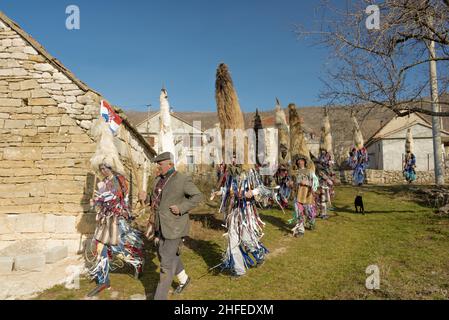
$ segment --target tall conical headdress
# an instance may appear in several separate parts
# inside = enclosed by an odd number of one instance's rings
[[[216,74],[216,90],[215,94],[218,116],[222,133],[223,141],[225,129],[244,129],[244,120],[237,94],[234,88],[232,79],[226,64],[221,63],[218,67]]]
[[[101,174],[98,167],[102,164],[109,166],[112,170],[124,176],[125,172],[124,167],[120,159],[118,151],[114,143],[114,137],[111,130],[109,126],[104,119],[100,115],[99,119],[95,120],[91,129],[91,133],[97,142],[95,154],[91,157],[90,162],[92,170],[99,176],[101,177]]]
[[[408,130],[407,128],[406,138],[405,149],[406,153],[413,153],[414,145],[413,137],[411,132],[411,128],[409,128]]]
[[[330,121],[327,108],[325,108],[324,111],[324,115],[321,130],[320,146],[320,150],[324,150],[328,152],[328,153],[332,155],[333,154],[332,145],[332,138],[330,126]]]
[[[315,167],[313,162],[310,157],[310,152],[304,133],[299,116],[297,112],[295,104],[289,104],[288,108],[289,110],[290,136],[290,152],[292,160],[295,161],[299,157],[305,157],[307,160],[307,168],[314,171]]]
[[[276,99],[275,114],[275,124],[278,131],[278,147],[279,153],[278,160],[279,164],[286,164],[290,159],[290,155],[289,148],[290,144],[289,137],[289,130],[286,119],[285,113],[282,109],[281,105],[277,97]],[[282,157],[282,153],[283,149],[287,151],[285,158]]]
[[[159,148],[158,152],[160,153],[165,152],[169,152],[173,154],[174,158],[175,165],[177,161],[177,156],[175,153],[174,139],[173,132],[171,126],[171,121],[170,108],[168,100],[168,94],[166,89],[162,87],[160,95],[160,112],[159,119],[160,123],[159,140],[158,144]]]
[[[363,148],[364,144],[362,132],[361,131],[357,120],[354,114],[351,116],[354,126],[353,130],[354,140],[354,144],[357,149],[359,149]]]
[[[222,63],[218,66],[216,74],[215,95],[217,107],[217,111],[222,135],[223,144],[225,144],[225,129],[238,129],[245,130],[243,114],[240,107],[237,94],[234,88],[232,79],[226,64]],[[245,151],[247,148],[247,142],[245,145]],[[225,151],[230,152],[230,149]]]

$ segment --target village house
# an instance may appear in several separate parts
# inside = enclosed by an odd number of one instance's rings
[[[196,122],[189,123],[173,112],[170,112],[170,119],[174,137],[175,149],[177,152],[177,159],[183,158],[186,164],[186,171],[191,172],[194,170],[194,164],[200,160],[195,158],[199,156],[193,147],[202,147],[202,142],[203,132],[201,129],[201,122],[194,123]],[[159,143],[160,121],[160,112],[155,112],[145,119],[136,125],[138,131],[147,141],[152,148],[159,153],[163,150]]]
[[[86,239],[92,234],[95,226],[95,214],[90,212],[89,200],[93,194],[96,178],[89,160],[96,150],[96,142],[90,131],[93,121],[99,118],[101,94],[93,90],[77,78],[18,25],[0,11],[0,258],[5,251],[13,262],[15,251],[10,248],[20,248],[20,243],[25,242],[39,248],[44,252],[55,247],[65,247],[69,255],[80,252]],[[151,159],[157,154],[138,131],[133,127],[120,110],[116,110],[124,119],[115,141],[122,160],[128,172],[127,177],[131,181],[132,197],[136,202],[137,185],[145,185],[145,181],[135,181],[144,177],[143,170],[149,168]],[[9,269],[3,263],[1,272]],[[21,265],[16,260],[15,269]],[[41,263],[39,259],[33,262]]]
[[[432,124],[427,121],[424,117],[416,113],[403,117],[394,116],[372,135],[365,145],[369,154],[370,163],[368,168],[372,169],[392,171],[401,171],[405,154],[405,141],[407,129],[411,128],[414,142],[414,148],[413,152],[416,157],[416,171],[430,171],[434,170],[434,165]],[[449,140],[449,132],[445,131],[441,131],[443,149],[444,151],[444,141]],[[446,158],[444,153],[441,155],[443,160]]]

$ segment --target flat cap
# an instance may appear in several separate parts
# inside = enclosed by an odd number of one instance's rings
[[[161,161],[168,160],[174,160],[172,153],[168,152],[164,152],[160,154],[153,159],[152,162],[156,163]]]

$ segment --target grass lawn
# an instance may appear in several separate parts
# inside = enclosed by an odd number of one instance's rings
[[[291,218],[290,209],[285,216],[280,210],[259,211],[266,226],[263,241],[270,252],[264,265],[256,269],[250,269],[244,277],[234,280],[215,269],[208,273],[208,269],[219,264],[225,245],[220,215],[203,214],[193,215],[190,238],[183,250],[182,257],[188,273],[193,279],[189,287],[181,296],[169,295],[171,299],[447,299],[449,288],[449,219],[435,216],[432,209],[419,202],[412,194],[407,192],[407,186],[368,186],[362,187],[366,215],[354,214],[353,205],[356,189],[349,186],[339,186],[334,204],[336,210],[331,212],[328,220],[318,220],[316,230],[307,232],[303,238],[292,238],[287,221]],[[159,264],[150,243],[146,252],[145,275],[139,280],[135,280],[129,271],[123,270],[111,274],[111,289],[101,293],[98,299],[128,299],[135,294],[145,294],[151,299],[157,286]],[[83,278],[79,290],[70,290],[58,285],[40,294],[36,299],[82,299],[95,285]],[[369,265],[378,265],[380,272],[380,290],[367,290],[364,284],[368,275],[364,272]]]

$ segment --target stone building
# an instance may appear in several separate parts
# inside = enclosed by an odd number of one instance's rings
[[[99,117],[100,100],[104,98],[78,79],[19,26],[0,11],[0,251],[23,241],[30,241],[45,250],[55,246],[66,246],[70,255],[83,249],[83,241],[93,232],[95,215],[89,212],[89,200],[93,194],[96,177],[91,170],[89,161],[96,148],[96,143],[89,130],[93,121]],[[134,201],[136,201],[136,179],[144,177],[143,168],[149,168],[149,161],[155,154],[154,150],[131,124],[124,118],[116,144],[133,185]],[[139,174],[131,170],[132,164],[139,170]]]
[[[402,163],[405,153],[405,141],[407,129],[411,127],[414,143],[414,153],[416,157],[417,171],[434,171],[433,141],[432,126],[425,118],[418,114],[414,113],[409,116],[403,117],[393,117],[382,126],[366,143],[366,147],[368,151],[370,159],[369,169],[373,169],[391,171],[402,171]],[[449,132],[445,131],[441,131],[442,141],[449,139]],[[442,157],[444,161],[444,153]]]

